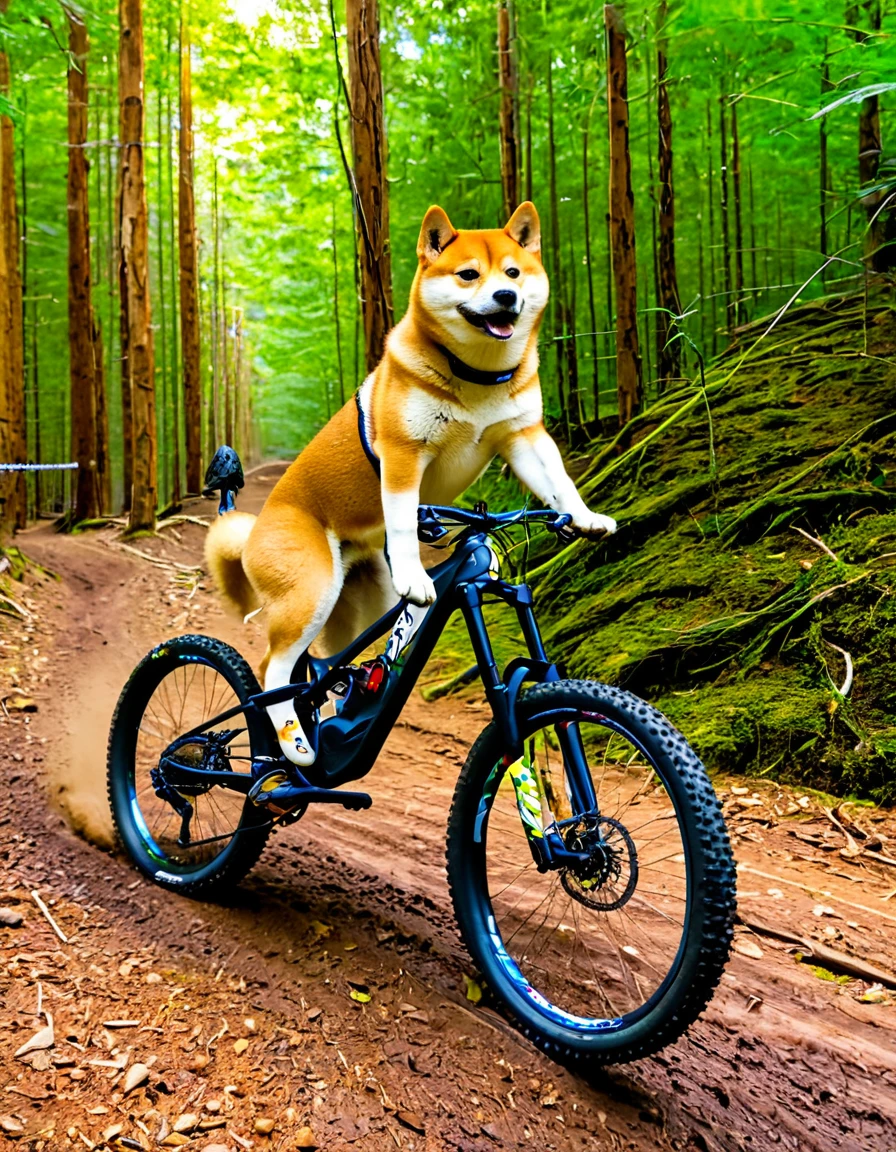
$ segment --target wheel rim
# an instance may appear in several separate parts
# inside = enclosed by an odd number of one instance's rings
[[[485,785],[474,832],[484,856],[484,886],[491,951],[510,987],[549,1021],[580,1032],[615,1031],[631,1025],[650,1011],[676,977],[684,954],[690,905],[691,869],[674,790],[667,788],[662,769],[633,737],[603,717],[580,713],[578,719],[601,817],[591,829],[570,823],[562,830],[567,847],[596,847],[586,867],[538,873],[519,812],[518,797],[503,759],[494,767]],[[538,781],[543,827],[571,819],[562,755],[553,726],[545,726],[529,733],[525,741],[526,762]]]
[[[242,821],[246,797],[217,784],[176,789],[179,799],[188,801],[193,810],[189,823],[190,846],[178,843],[183,821],[171,804],[156,793],[161,757],[180,736],[241,702],[238,693],[226,677],[210,663],[194,658],[188,663],[179,663],[161,675],[149,693],[137,728],[130,767],[128,803],[133,822],[145,850],[157,866],[177,876],[198,872],[215,861],[231,847]],[[226,745],[230,755],[222,755],[217,766],[245,771],[252,759],[249,733],[244,729]],[[182,747],[174,754],[185,763],[198,765],[209,744],[206,738]],[[211,727],[208,737],[241,724],[239,718]]]

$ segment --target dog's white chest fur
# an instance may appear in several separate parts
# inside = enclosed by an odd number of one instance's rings
[[[541,398],[539,389],[529,390],[523,396],[511,397],[506,386],[491,387],[462,383],[457,401],[444,401],[422,392],[415,395],[404,414],[407,429],[416,440],[424,445],[431,459],[425,471],[421,487],[421,501],[427,503],[449,503],[467,488],[484,470],[496,454],[500,442],[510,433],[532,424],[541,416]]]

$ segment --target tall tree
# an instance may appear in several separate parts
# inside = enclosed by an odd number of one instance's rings
[[[681,314],[675,257],[675,228],[673,172],[672,121],[667,82],[667,41],[665,27],[668,13],[666,0],[660,0],[657,17],[657,94],[659,209],[659,242],[657,260],[657,292],[659,309],[656,330],[658,376],[660,389],[679,376],[681,369],[681,342],[673,338],[675,329],[671,318]]]
[[[609,137],[609,205],[611,250],[615,292],[616,330],[617,397],[620,427],[625,425],[637,411],[642,399],[642,378],[637,321],[637,276],[633,194],[631,178],[631,158],[629,148],[629,116],[627,92],[627,68],[626,33],[622,16],[614,5],[608,4],[603,8],[607,38],[607,70]]]
[[[858,128],[858,165],[860,186],[864,187],[874,182],[879,168],[881,152],[881,137],[879,96],[874,94],[864,98],[860,104]],[[877,270],[885,270],[894,258],[888,250],[882,247],[885,241],[884,215],[880,212],[880,194],[872,194],[864,197],[862,202],[866,212],[868,224],[865,240],[865,258],[870,268]],[[881,26],[881,0],[864,0],[862,4],[870,31],[879,34]],[[858,26],[859,14],[858,7],[852,6],[847,13],[847,21]],[[870,40],[866,31],[857,29],[855,36],[858,43],[864,45]]]
[[[590,209],[590,182],[589,147],[592,117],[597,91],[596,90],[589,107],[583,133],[582,171],[585,258],[586,262],[592,361],[592,386],[594,419],[596,423],[599,419],[599,394],[600,388],[597,316],[594,279],[594,254],[593,250]]]
[[[20,236],[15,175],[15,144],[14,125],[10,116],[0,115],[0,246],[4,250],[0,259],[0,402],[0,462],[25,463],[27,456],[24,379],[24,350],[22,304],[22,288],[19,259]],[[24,472],[0,474],[0,530],[25,527],[27,514],[27,491]],[[10,94],[10,70],[6,53],[0,49],[0,95],[8,99]],[[6,15],[9,0],[0,0],[0,14]]]
[[[730,212],[729,183],[729,174],[727,152],[727,134],[725,110],[727,99],[724,89],[719,99],[720,162],[721,191],[720,210],[722,229],[722,252],[724,287],[726,306],[726,327],[729,337],[736,324],[736,302],[731,271],[730,228],[729,220]]]
[[[503,201],[503,215],[502,224],[508,220],[520,202],[520,173],[519,169],[520,151],[518,77],[513,54],[512,31],[512,13],[509,7],[509,0],[499,0],[497,12],[497,26],[498,68],[500,95],[499,114],[500,140],[500,158]]]
[[[189,15],[188,11],[181,19],[180,41],[178,215],[180,322],[184,404],[186,487],[187,493],[198,494],[202,489],[202,398],[198,280],[198,253],[195,214],[192,102]]]
[[[561,248],[557,175],[553,83],[553,60],[549,58],[547,73],[549,190],[551,231],[550,235],[551,277],[553,288],[550,305],[557,358],[557,384],[559,405],[565,419],[568,435],[571,429],[566,381],[565,310],[561,270]]]
[[[731,105],[732,167],[732,182],[735,234],[734,264],[735,312],[738,323],[742,323],[745,317],[743,243],[742,206],[740,152],[740,145],[737,114],[738,101],[734,100]]]
[[[97,451],[97,353],[91,293],[90,229],[89,224],[89,166],[86,149],[88,134],[88,94],[87,61],[89,47],[86,23],[73,9],[65,9],[69,32],[68,79],[68,300],[70,397],[72,457],[79,467],[75,475],[73,517],[75,522],[98,516],[102,511],[103,482],[98,470]]]
[[[826,115],[819,118],[819,175],[820,179],[819,196],[819,216],[820,220],[819,239],[820,252],[823,258],[828,256],[827,204],[829,187],[828,132]],[[830,79],[830,71],[828,55],[828,42],[825,36],[821,76],[821,90],[822,104],[826,101],[827,95],[834,87]]]
[[[128,527],[130,531],[154,529],[157,503],[157,453],[154,378],[154,353],[150,303],[148,218],[144,166],[145,105],[144,100],[144,54],[142,0],[119,0],[119,21],[120,197],[119,206],[120,278],[123,290],[121,305],[123,314],[122,333],[126,333],[126,348],[122,350],[127,359],[132,425],[133,478]]]
[[[384,100],[380,58],[378,0],[346,0],[350,118],[353,161],[353,180],[359,243],[362,314],[365,338],[367,371],[372,371],[382,357],[386,335],[393,324],[391,257],[389,239],[389,209],[386,170],[387,153],[384,114]]]

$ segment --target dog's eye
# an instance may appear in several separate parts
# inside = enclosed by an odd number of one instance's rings
[[[518,278],[520,274],[520,270],[515,267],[511,267],[505,270],[505,275],[510,278],[514,279]]]
[[[479,274],[475,269],[470,268],[459,271],[457,274],[462,280],[469,282],[473,281],[479,278]]]

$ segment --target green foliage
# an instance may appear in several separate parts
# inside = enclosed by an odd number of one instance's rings
[[[214,282],[213,201],[217,176],[224,290],[229,325],[240,312],[254,389],[253,412],[263,454],[294,454],[361,380],[364,360],[355,289],[352,206],[334,129],[338,116],[347,147],[347,114],[338,85],[327,0],[197,0],[184,10],[192,28],[198,212],[200,217],[204,374],[212,376],[211,299]],[[682,301],[693,307],[687,332],[708,357],[725,345],[720,215],[719,99],[737,103],[741,146],[746,315],[779,306],[818,270],[818,124],[809,120],[825,104],[830,169],[829,248],[843,257],[825,273],[828,279],[854,276],[865,216],[850,207],[858,185],[854,99],[878,91],[887,141],[896,45],[888,30],[859,39],[818,0],[770,12],[762,1],[674,3],[667,27],[670,91],[674,128],[678,274]],[[430,202],[441,202],[461,227],[501,223],[494,0],[383,0],[381,41],[389,147],[392,248],[397,315],[402,312],[413,273],[418,224]],[[556,110],[556,152],[563,282],[553,288],[570,299],[587,417],[611,417],[615,407],[614,337],[606,233],[607,143],[601,6],[525,1],[515,4],[523,153],[531,136],[531,192],[548,224],[547,73],[552,68]],[[27,262],[26,351],[32,404],[29,419],[30,453],[53,461],[67,457],[65,121],[66,27],[60,8],[43,0],[14,0],[0,30],[11,63]],[[178,356],[173,221],[176,175],[178,21],[170,0],[146,0],[147,154],[163,500],[170,486]],[[91,37],[91,179],[95,304],[103,328],[115,464],[119,467],[120,422],[113,208],[117,153],[117,15],[111,0],[96,0],[82,9]],[[650,393],[655,361],[654,245],[656,201],[655,12],[629,7],[631,141],[638,238],[642,352]],[[550,315],[541,340],[547,406],[557,414],[557,344]],[[583,134],[590,125],[591,248],[585,250],[582,161]],[[833,89],[821,100],[820,69],[827,56]],[[594,361],[588,282],[594,293],[598,359]],[[56,476],[50,503],[63,507],[65,478]],[[344,54],[344,8],[335,0],[340,54]],[[820,276],[804,290],[808,297],[822,292]]]

